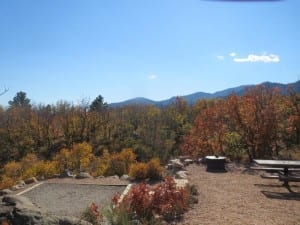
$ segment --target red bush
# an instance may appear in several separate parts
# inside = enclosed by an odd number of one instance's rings
[[[146,184],[142,183],[133,187],[130,192],[126,195],[122,202],[119,205],[119,196],[113,197],[113,204],[121,208],[124,208],[131,218],[146,219],[148,220],[155,217],[156,215],[160,216],[166,220],[169,221],[177,219],[182,216],[183,213],[188,210],[188,204],[189,196],[188,192],[184,189],[180,189],[176,187],[176,182],[170,177],[165,179],[165,181],[152,189]]]
[[[188,210],[188,205],[189,195],[187,191],[185,189],[181,188],[180,189],[176,187],[176,183],[175,182],[171,177],[167,177],[164,182],[160,184],[155,188],[153,198],[153,208],[155,213],[162,216],[166,220],[173,220],[178,218],[181,217],[184,212]]]
[[[151,188],[150,190],[149,186],[144,183],[142,183],[138,185],[133,187],[127,196],[125,197],[124,202],[127,206],[129,206],[127,209],[129,213],[133,216],[137,216],[139,218],[144,218],[148,219],[152,217],[152,209],[153,197],[151,193]]]

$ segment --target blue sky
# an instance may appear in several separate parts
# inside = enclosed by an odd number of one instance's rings
[[[82,99],[94,100],[100,93],[108,103],[117,102],[136,97],[144,97],[156,100],[166,99],[173,96],[189,94],[200,91],[211,93],[228,88],[246,84],[258,84],[266,81],[288,83],[297,81],[300,76],[300,63],[299,59],[300,45],[300,1],[293,0],[246,3],[196,0],[87,0],[25,0],[1,0],[0,5],[0,89],[9,88],[8,92],[0,97],[0,104],[5,106],[15,95],[18,91],[24,91],[33,103],[55,104],[59,99],[77,103]]]

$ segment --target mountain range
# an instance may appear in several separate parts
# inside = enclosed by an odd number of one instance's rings
[[[224,90],[218,91],[214,93],[198,92],[191,94],[183,96],[179,96],[184,99],[191,105],[195,103],[199,100],[201,99],[205,99],[224,98],[234,93],[235,94],[240,96],[244,94],[248,89],[256,86],[258,85],[243,85],[237,87],[229,88]],[[147,105],[154,105],[160,107],[168,106],[169,105],[173,103],[178,96],[175,96],[168,99],[159,101],[156,101],[141,97],[139,97],[120,102],[116,103],[111,103],[110,106],[113,107],[120,107],[128,105],[134,105],[138,104]],[[264,86],[268,88],[278,88],[284,92],[282,93],[287,93],[287,90],[290,86],[296,93],[300,93],[300,81],[298,81],[294,83],[284,84],[278,83],[266,82],[259,84]]]

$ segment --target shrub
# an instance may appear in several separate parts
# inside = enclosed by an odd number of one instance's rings
[[[91,160],[93,155],[92,151],[92,147],[88,143],[84,142],[83,143],[75,144],[72,149],[70,153],[70,159],[69,159],[71,163],[71,169],[75,170],[77,172],[83,171],[87,169]]]
[[[2,175],[0,178],[0,190],[2,189],[9,188],[13,186],[15,184],[16,180],[14,180],[11,178],[5,175]]]
[[[121,158],[119,154],[113,154],[111,157],[109,164],[105,173],[105,175],[111,176],[109,175],[115,175],[122,176],[122,175],[127,173],[126,169],[126,165],[124,160]]]
[[[125,162],[126,172],[127,174],[129,170],[131,164],[136,162],[136,155],[131,148],[123,148],[125,149],[121,149],[123,150],[118,154],[120,158],[121,159]]]
[[[194,185],[190,185],[188,184],[186,188],[187,192],[188,190],[189,196],[189,205],[196,204],[198,203],[198,197],[197,197],[199,194],[197,187]]]
[[[140,180],[146,179],[148,175],[148,168],[146,163],[134,163],[136,164],[132,164],[129,170],[129,176],[134,178]]]
[[[50,178],[54,176],[54,175],[58,173],[57,167],[55,162],[47,161],[38,161],[30,167],[26,169],[22,177],[24,179],[26,179],[32,177],[36,177],[40,178],[42,177],[46,178]]]
[[[99,175],[104,175],[104,172],[106,169],[104,171],[103,166],[101,162],[101,159],[97,157],[93,156],[90,163],[89,168],[90,174],[94,177],[101,176]]]
[[[194,185],[192,185],[188,184],[186,188],[189,193],[194,196],[198,196],[199,194],[197,187]]]
[[[32,153],[27,154],[25,157],[22,158],[20,162],[21,164],[22,170],[25,171],[38,161],[38,159],[36,155]]]
[[[92,203],[82,214],[81,219],[82,219],[93,224],[94,225],[101,225],[101,224],[103,221],[103,217],[99,211],[98,210],[98,206],[94,203]]]
[[[184,189],[183,188],[179,189],[176,186],[175,180],[170,177],[167,177],[164,182],[160,184],[155,188],[153,198],[153,208],[155,212],[159,215],[163,216],[164,220],[171,221],[180,218],[183,214],[185,212],[188,210],[189,196],[188,192]]]
[[[189,194],[187,190],[177,188],[175,182],[172,178],[166,178],[164,182],[158,185],[153,189],[144,183],[134,186],[128,194],[124,197],[123,201],[119,203],[119,199],[118,196],[113,199],[114,207],[123,212],[127,212],[129,218],[138,220],[144,224],[154,224],[158,222],[157,217],[161,217],[167,221],[171,221],[180,218],[184,212],[188,210]]]
[[[132,218],[131,218],[123,205],[122,206],[114,207],[112,204],[111,206],[104,209],[103,214],[110,225],[132,225]]]
[[[55,155],[54,160],[54,161],[56,165],[56,169],[61,173],[67,169],[69,169],[71,168],[70,157],[70,150],[64,148],[60,150],[60,152]]]
[[[237,132],[229,132],[225,134],[224,142],[225,140],[225,153],[231,160],[235,160],[239,163],[246,154],[246,150],[244,145],[242,144],[241,137]]]
[[[152,207],[153,197],[151,193],[151,190],[148,185],[144,184],[146,183],[141,183],[141,184],[134,186],[129,193],[125,198],[124,201],[129,208],[127,209],[130,215],[135,216],[137,216],[137,218],[142,218],[149,219],[153,216],[152,213]]]
[[[157,180],[162,178],[162,173],[164,169],[160,164],[160,160],[157,158],[153,158],[155,159],[151,159],[148,163],[144,163],[140,162],[141,163],[136,163],[132,164],[129,170],[129,175],[134,178],[140,180],[146,179],[149,178],[153,180]]]
[[[17,180],[22,174],[22,167],[20,163],[13,161],[8,163],[4,166],[3,171],[3,173],[8,177],[13,178],[11,179]]]
[[[108,150],[104,148],[102,156],[100,158],[96,157],[93,157],[91,163],[91,167],[92,172],[91,174],[95,177],[102,175],[108,174],[107,173],[107,172],[110,162],[111,156]]]
[[[124,148],[120,153],[116,153],[112,155],[111,156],[109,160],[109,161],[106,173],[104,174],[109,175],[116,175],[121,176],[124,174],[128,174],[129,170],[131,166],[136,160],[136,156],[133,152],[131,148]],[[103,155],[104,157],[104,152]]]
[[[153,180],[157,180],[162,178],[162,173],[164,169],[160,164],[160,162],[159,158],[154,158],[150,160],[147,164],[147,177]]]

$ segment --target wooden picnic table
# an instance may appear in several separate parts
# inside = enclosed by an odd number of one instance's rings
[[[254,159],[254,162],[259,165],[266,166],[277,167],[288,168],[286,169],[293,168],[300,168],[300,161],[294,160],[266,160]]]
[[[289,181],[293,181],[300,182],[300,177],[298,176],[291,176],[290,173],[293,169],[294,172],[295,168],[300,168],[300,161],[296,160],[267,160],[255,159],[253,160],[257,165],[262,166],[267,166],[275,169],[278,171],[279,175],[278,177],[280,181],[284,181],[284,185],[288,185],[288,183]],[[266,168],[262,167],[261,169],[266,171],[271,168]]]

